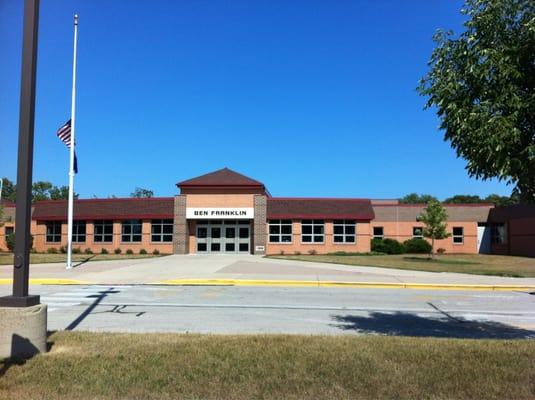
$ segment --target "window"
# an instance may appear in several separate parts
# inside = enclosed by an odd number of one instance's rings
[[[423,239],[423,228],[421,227],[413,227],[413,238]]]
[[[48,221],[50,222],[46,222],[46,242],[56,243],[61,242],[61,227],[62,225],[60,221]]]
[[[269,243],[292,243],[292,220],[269,220]]]
[[[324,220],[302,220],[301,225],[302,223],[302,230],[301,239],[302,243],[324,243]]]
[[[113,221],[109,220],[95,220],[94,223],[94,242],[113,242]]]
[[[173,219],[158,219],[151,221],[151,242],[172,242],[173,238]]]
[[[85,221],[79,220],[81,221],[73,221],[73,225],[72,238],[73,242],[80,243],[84,243],[86,240],[86,221]]]
[[[384,228],[382,227],[373,227],[373,238],[383,239],[384,237]]]
[[[140,219],[133,219],[127,220],[122,221],[121,241],[126,243],[127,242],[141,242],[142,238],[142,223]]]
[[[5,227],[5,236],[7,236],[14,233],[14,227]]]
[[[356,243],[356,221],[352,220],[333,220],[333,243]]]
[[[507,242],[506,237],[506,227],[504,223],[496,223],[498,224],[493,224],[491,227],[491,237],[492,243],[499,244],[504,244]]]
[[[453,236],[452,234],[454,244],[463,244],[464,240],[464,228],[462,227],[453,227]]]

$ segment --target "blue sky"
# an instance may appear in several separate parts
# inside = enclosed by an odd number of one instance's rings
[[[462,29],[461,1],[424,0],[330,1],[301,0],[225,1],[41,0],[34,167],[34,180],[49,180],[58,185],[67,184],[68,151],[55,136],[55,130],[69,118],[72,57],[72,18],[75,11],[80,14],[77,92],[77,150],[80,173],[76,176],[75,189],[82,197],[128,196],[137,185],[151,189],[159,196],[175,195],[176,182],[227,166],[264,182],[274,196],[303,196],[393,198],[412,192],[430,193],[442,198],[458,193],[489,194],[509,194],[511,189],[501,182],[470,179],[464,170],[465,163],[443,139],[435,112],[423,109],[425,101],[414,89],[426,71],[433,44],[431,37],[437,28]],[[17,142],[22,26],[22,1],[0,0],[0,175],[15,179]]]

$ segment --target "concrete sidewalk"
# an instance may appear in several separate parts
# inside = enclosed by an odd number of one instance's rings
[[[382,285],[396,287],[407,287],[411,285],[441,285],[490,286],[522,287],[535,290],[535,278],[515,278],[449,273],[439,273],[372,267],[343,265],[290,260],[270,259],[248,255],[172,255],[157,258],[89,262],[81,264],[69,271],[65,270],[64,264],[36,264],[31,266],[30,278],[34,284],[44,283],[55,284],[69,283],[114,284],[218,284],[232,284],[260,282],[290,286],[294,284],[321,286],[321,283],[342,284]],[[12,267],[4,265],[0,267],[0,283],[7,284],[12,276]]]

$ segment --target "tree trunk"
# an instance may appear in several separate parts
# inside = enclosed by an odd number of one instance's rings
[[[432,237],[432,242],[431,255],[431,259],[434,259],[434,245],[435,239],[436,238]]]

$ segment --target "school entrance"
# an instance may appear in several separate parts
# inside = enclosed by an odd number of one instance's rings
[[[197,253],[250,253],[251,239],[251,225],[249,220],[196,220],[196,249]]]

